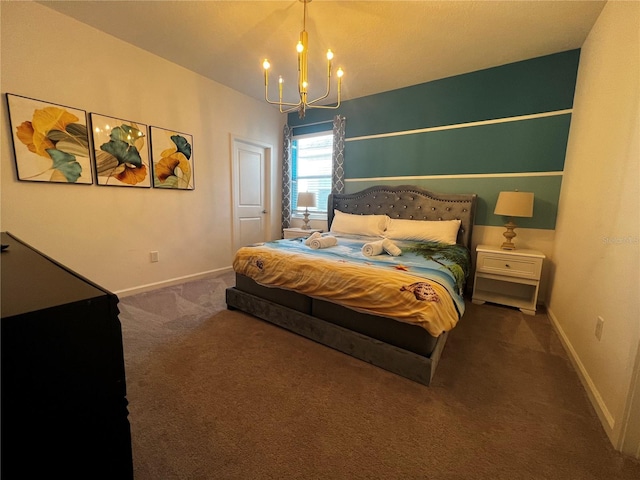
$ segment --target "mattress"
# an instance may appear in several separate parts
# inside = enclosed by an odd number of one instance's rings
[[[370,256],[363,254],[363,246],[381,239],[354,235],[334,235],[337,244],[326,248],[313,249],[301,239],[278,240],[245,247],[238,250],[233,265],[236,273],[249,278],[258,285],[268,288],[276,288],[301,295],[283,299],[278,303],[287,302],[304,307],[305,297],[326,301],[364,314],[378,316],[421,327],[434,337],[453,329],[464,312],[463,288],[469,271],[470,255],[466,248],[459,245],[447,245],[434,242],[394,241],[402,253],[398,257],[385,254]],[[315,317],[327,308],[316,307]]]

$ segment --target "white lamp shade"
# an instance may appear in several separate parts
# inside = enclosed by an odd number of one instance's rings
[[[315,193],[311,192],[299,192],[297,199],[297,207],[316,207],[316,198]]]
[[[497,215],[501,215],[509,217],[533,217],[534,197],[534,193],[530,192],[504,191],[499,193],[494,212]]]

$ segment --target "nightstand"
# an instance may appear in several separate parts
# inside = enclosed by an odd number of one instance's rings
[[[499,247],[484,245],[479,245],[476,249],[477,254],[475,275],[472,300],[473,304],[482,304],[486,302],[490,302],[519,308],[524,314],[535,315],[541,272],[545,255],[541,252],[533,250],[503,250]]]
[[[322,229],[309,229],[295,228],[287,228],[283,229],[283,238],[288,239],[304,237],[306,238],[315,232],[322,232]]]

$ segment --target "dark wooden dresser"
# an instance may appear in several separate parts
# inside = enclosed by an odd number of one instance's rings
[[[10,246],[0,255],[1,277],[1,476],[3,480],[52,478],[125,480],[133,478],[131,438],[128,414],[121,325],[118,317],[117,296],[59,264],[8,233],[2,232],[2,243]]]

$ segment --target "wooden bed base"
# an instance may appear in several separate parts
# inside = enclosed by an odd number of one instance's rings
[[[332,348],[424,385],[430,384],[447,339],[447,332],[434,339],[419,327],[379,317],[365,315],[365,323],[381,321],[379,327],[359,327],[357,322],[343,322],[342,318],[350,314],[355,318],[364,314],[337,306],[341,311],[325,313],[328,303],[289,291],[259,286],[245,277],[237,275],[236,286],[226,289],[227,308],[240,310]],[[462,220],[457,242],[470,249],[472,230],[477,198],[475,194],[436,194],[414,186],[401,186],[397,187],[380,186],[369,188],[355,194],[333,194],[329,196],[328,209],[328,223],[330,228],[334,209],[353,214],[385,214],[393,218],[421,220]],[[416,332],[419,339],[417,345],[409,345],[410,339]],[[406,327],[419,329],[421,332],[407,331]]]

